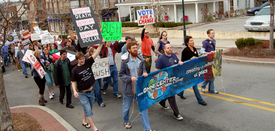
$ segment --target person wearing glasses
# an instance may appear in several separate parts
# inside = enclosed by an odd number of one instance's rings
[[[158,42],[156,46],[155,52],[158,56],[159,58],[164,52],[164,47],[166,44],[170,44],[170,43],[167,39],[167,32],[165,31],[164,30],[161,34],[161,35]]]
[[[147,73],[150,73],[151,65],[152,61],[151,48],[154,52],[155,50],[153,41],[149,36],[149,32],[150,31],[146,30],[147,24],[147,22],[144,26],[144,27],[141,34],[141,49],[143,56],[144,61]]]

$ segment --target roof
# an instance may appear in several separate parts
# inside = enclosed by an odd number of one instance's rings
[[[128,5],[135,6],[133,5],[139,6],[143,6],[145,4],[150,2],[150,3],[154,0],[127,0],[127,1],[116,4],[114,5],[117,6],[130,6]],[[181,4],[182,2],[182,0],[155,0],[156,3],[160,3],[160,4],[164,5],[171,4],[169,5],[176,4]],[[185,4],[192,3],[197,3],[200,2],[198,3],[202,2],[205,3],[217,1],[224,1],[222,0],[185,0],[184,2]]]

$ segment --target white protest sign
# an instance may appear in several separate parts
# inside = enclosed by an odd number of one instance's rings
[[[145,25],[147,22],[147,24],[151,24],[155,23],[155,21],[153,9],[147,9],[145,10],[137,10],[137,15],[138,25]]]
[[[33,54],[29,54],[31,55],[28,55],[28,58],[33,67],[37,72],[42,80],[43,76],[44,77],[46,73],[44,69],[43,68],[43,67],[40,63],[35,57]]]
[[[47,31],[43,31],[42,35],[39,37],[41,37],[41,41],[42,45],[49,44],[50,43],[54,43],[54,39],[50,33],[46,30]]]
[[[32,41],[41,40],[41,38],[36,34],[31,34],[31,39]]]
[[[34,26],[33,29],[34,29],[36,34],[41,34],[41,32],[38,26]]]
[[[30,63],[29,59],[28,58],[29,55],[33,54],[33,51],[31,50],[27,50],[22,60],[23,61],[28,62],[26,63]]]
[[[75,54],[70,54],[72,53],[67,52],[67,58],[71,61],[75,60]],[[54,54],[60,57],[60,52],[58,52],[56,53]]]
[[[96,59],[92,66],[92,69],[95,79],[98,79],[108,77],[110,76],[109,64],[109,60],[108,58],[104,58],[102,59]]]

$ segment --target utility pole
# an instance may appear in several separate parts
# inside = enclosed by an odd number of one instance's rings
[[[185,21],[185,17],[184,4],[184,0],[182,0],[182,4],[183,14],[183,35],[184,33],[183,42],[184,40],[185,35],[186,37],[186,32]],[[184,46],[184,41],[183,44]]]

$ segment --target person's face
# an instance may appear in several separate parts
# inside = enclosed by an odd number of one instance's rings
[[[61,59],[64,60],[67,58],[67,52],[63,52],[65,53],[61,54]]]
[[[29,45],[29,48],[32,49],[34,48],[33,45]]]
[[[24,49],[23,45],[20,45],[20,49]]]
[[[58,41],[61,41],[61,38],[58,38]]]
[[[34,45],[34,49],[37,50],[38,50],[38,46],[36,45]]]
[[[44,48],[43,50],[44,54],[48,54],[49,52],[47,48]]]
[[[127,50],[129,51],[131,56],[136,57],[137,57],[138,53],[138,49],[137,45],[133,45],[135,46],[131,46],[131,48]]]
[[[149,38],[149,31],[145,30],[145,32],[144,33],[147,38]]]
[[[215,31],[210,31],[210,33],[208,35],[209,38],[214,39],[215,35]]]
[[[82,57],[77,60],[79,65],[81,66],[85,64],[85,57],[84,56]]]
[[[162,37],[165,39],[167,39],[167,33],[165,32],[163,32]]]
[[[126,44],[131,42],[131,39],[127,39],[126,42]]]
[[[67,43],[68,48],[69,47],[71,47],[71,42],[69,40]]]
[[[15,46],[18,46],[18,43],[16,41]]]
[[[170,44],[166,44],[164,50],[167,55],[171,55],[172,53],[172,48]]]
[[[53,45],[50,46],[52,51],[53,50],[55,49],[55,46]]]
[[[111,42],[110,41],[106,41],[106,46],[109,47],[111,46]]]
[[[186,44],[190,47],[194,47],[194,42],[193,38],[190,38],[188,43]]]

